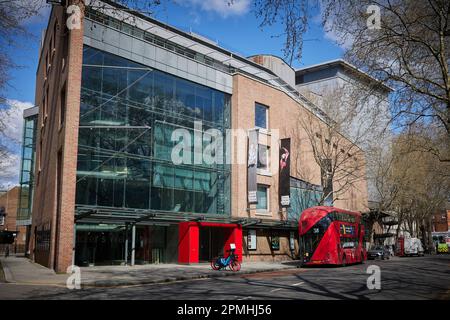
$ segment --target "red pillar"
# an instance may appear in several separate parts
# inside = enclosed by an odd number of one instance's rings
[[[197,222],[179,222],[178,263],[182,264],[199,263],[199,227],[208,227],[223,228],[225,233],[224,255],[227,256],[227,251],[230,250],[230,244],[234,243],[236,247],[235,253],[238,255],[239,261],[242,261],[242,226],[239,225],[219,223]]]
[[[242,261],[242,240],[243,242],[242,233],[242,227],[241,225],[237,225],[233,228],[227,228],[226,234],[226,238],[224,252],[225,256],[227,255],[226,251],[230,250],[230,243],[234,243],[236,247],[235,253],[238,255],[238,259],[241,263]]]
[[[197,223],[187,222],[180,222],[179,225],[179,233],[178,256],[178,263],[186,264],[195,263],[199,263],[199,254],[198,250],[199,246],[199,226]]]

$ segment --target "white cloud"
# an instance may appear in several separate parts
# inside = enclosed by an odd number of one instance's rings
[[[333,15],[335,13],[331,12],[331,14],[329,14],[324,26],[323,25],[324,38],[329,40],[336,44],[340,47],[345,50],[350,49],[355,39],[350,35],[345,36],[336,31],[333,26],[335,18]],[[325,9],[326,3],[323,1],[319,1],[319,5],[320,9],[318,14],[313,17],[312,22],[320,25],[323,24],[323,17],[325,13]]]
[[[250,0],[186,0],[184,1],[177,1],[178,3],[183,5],[192,7],[195,9],[199,9],[203,11],[213,12],[218,14],[224,18],[231,16],[237,16],[245,14],[249,11],[251,2]]]
[[[6,127],[2,134],[6,137],[6,139],[11,139],[11,143],[20,143],[22,139],[23,121],[23,111],[28,108],[35,106],[29,102],[24,102],[16,100],[7,100],[6,102],[8,106],[8,110],[5,123],[6,123]]]
[[[9,154],[1,159],[0,164],[0,189],[9,189],[14,186],[19,184],[20,165],[21,159],[20,154]]]
[[[32,103],[15,100],[6,100],[6,107],[2,111],[3,120],[6,125],[4,129],[0,134],[1,145],[7,148],[8,153],[0,158],[0,188],[17,185],[19,181],[21,154],[20,155],[21,150],[20,145],[22,140],[23,130],[23,110],[34,106]]]

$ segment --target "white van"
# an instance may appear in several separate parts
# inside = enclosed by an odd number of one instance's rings
[[[424,254],[424,250],[420,239],[416,238],[405,238],[404,241],[404,255],[407,256],[415,255],[418,256],[423,256]]]

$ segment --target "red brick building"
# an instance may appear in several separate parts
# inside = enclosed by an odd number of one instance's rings
[[[306,132],[299,132],[297,118],[310,116],[316,128],[326,126],[326,116],[288,84],[295,83],[295,71],[289,67],[283,68],[283,75],[251,60],[233,53],[203,38],[126,9],[109,1],[103,1],[104,6],[84,8],[80,1],[68,1],[79,6],[83,17],[79,26],[68,28],[66,7],[54,4],[42,45],[37,73],[35,103],[39,108],[30,248],[32,257],[38,263],[61,272],[73,263],[80,265],[152,263],[197,263],[221,254],[234,242],[238,256],[245,261],[256,260],[271,261],[293,259],[298,248],[297,221],[302,208],[287,207],[280,202],[279,185],[280,139],[291,139],[292,168],[284,183],[293,190],[291,203],[304,203],[293,198],[309,193],[323,193],[322,180],[324,174],[312,155]],[[239,158],[239,150],[244,150],[243,162],[209,164],[196,158],[200,152],[195,149],[185,162],[178,164],[173,161],[174,133],[177,129],[195,139],[200,132],[200,146],[211,130],[225,136],[230,129],[241,130],[243,140],[235,137],[225,141],[224,152],[230,146],[232,158]],[[367,208],[367,182],[363,178],[337,196],[335,205],[345,209],[362,211]],[[357,163],[365,177],[365,161],[363,151],[344,137],[340,137],[341,144],[333,149],[345,154],[351,150],[353,163]],[[247,164],[248,132],[257,132],[253,144],[258,152],[257,163]],[[248,188],[251,179],[255,183],[251,201]],[[300,175],[307,169],[307,178]]]
[[[9,190],[0,193],[0,208],[4,209],[5,216],[0,218],[0,231],[16,231],[18,232],[15,243],[11,248],[16,252],[23,253],[25,244],[26,236],[26,228],[21,226],[16,226],[17,215],[18,209],[20,189],[21,188],[16,186]]]
[[[442,210],[441,212],[432,216],[432,231],[435,232],[447,232],[450,228],[450,222],[449,218],[450,214],[450,210]]]

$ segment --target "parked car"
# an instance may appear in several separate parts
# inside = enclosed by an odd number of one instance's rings
[[[371,260],[374,259],[380,259],[382,260],[391,258],[390,257],[390,251],[388,248],[381,246],[377,246],[375,247],[374,247],[367,252],[367,259]]]

